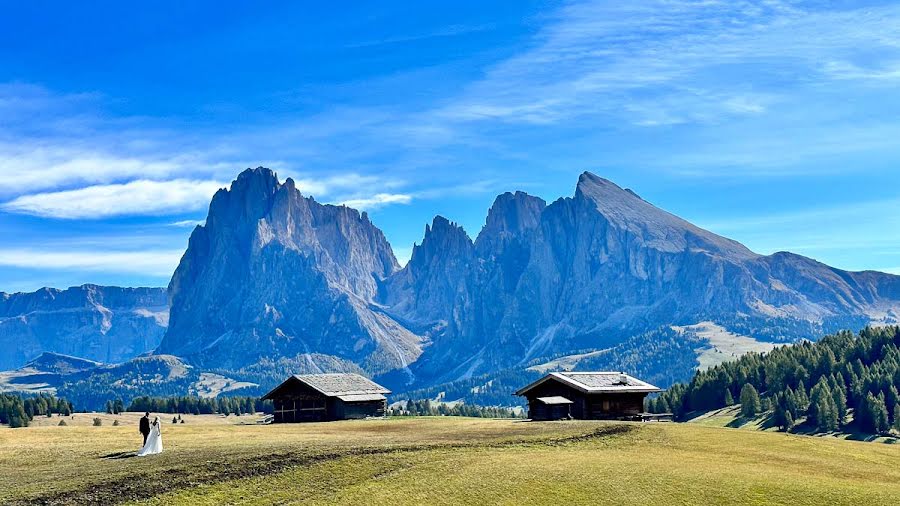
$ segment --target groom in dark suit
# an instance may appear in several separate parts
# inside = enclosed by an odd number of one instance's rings
[[[150,433],[150,425],[149,412],[145,412],[145,415],[140,419],[139,426],[139,430],[143,437],[143,444],[146,445],[147,438]]]

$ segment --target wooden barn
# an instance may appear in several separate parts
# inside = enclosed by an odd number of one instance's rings
[[[527,397],[531,420],[583,419],[633,419],[640,420],[644,407],[644,399],[649,393],[661,392],[659,388],[620,372],[553,372],[516,392],[516,395]]]
[[[386,398],[384,394],[390,394],[389,390],[358,374],[345,373],[313,374],[292,376],[262,398],[272,400],[274,405],[274,423],[314,422],[386,416]]]

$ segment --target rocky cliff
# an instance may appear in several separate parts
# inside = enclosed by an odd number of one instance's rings
[[[242,172],[228,190],[220,190],[212,199],[205,226],[197,226],[169,286],[171,305],[170,327],[157,352],[183,356],[194,363],[221,368],[240,368],[269,358],[306,356],[310,361],[315,353],[358,363],[369,373],[376,374],[404,368],[420,356],[422,339],[384,313],[374,302],[380,287],[399,267],[382,232],[373,225],[366,214],[343,206],[324,205],[301,195],[290,178],[282,184],[271,170],[260,168]]]
[[[0,293],[0,364],[0,370],[17,368],[47,351],[77,356],[101,362],[120,362],[152,350],[159,345],[168,322],[168,307],[165,289],[159,288],[125,288],[86,285],[63,290],[47,288],[31,293]]]
[[[223,372],[266,388],[290,372],[353,371],[377,376],[399,391],[449,382],[485,393],[500,370],[510,379],[534,363],[575,363],[617,357],[650,372],[674,363],[689,367],[696,346],[712,348],[712,341],[699,335],[689,344],[676,342],[686,334],[669,329],[701,324],[743,341],[787,342],[872,323],[896,323],[900,317],[900,277],[876,272],[849,273],[791,253],[763,256],[657,208],[633,192],[588,172],[580,176],[573,196],[547,202],[522,192],[498,195],[475,241],[458,224],[438,215],[428,227],[406,266],[400,269],[386,239],[365,213],[341,206],[324,205],[300,194],[290,178],[282,183],[271,170],[260,168],[245,171],[212,198],[206,223],[193,231],[186,251],[168,287],[168,330],[159,342],[166,320],[166,302],[162,290],[85,287],[0,296],[0,343],[13,352],[0,354],[0,369],[18,366],[48,350],[109,363],[127,360],[160,344],[154,353],[184,365],[196,378],[168,384],[166,393]],[[116,381],[120,370],[110,366],[97,376]],[[635,349],[633,336],[644,336]]]
[[[663,326],[710,321],[761,339],[788,342],[842,328],[857,328],[872,322],[893,322],[900,313],[900,277],[877,273],[850,273],[792,254],[758,255],[737,242],[712,234],[652,205],[634,193],[587,172],[579,178],[574,196],[548,204],[522,193],[498,196],[475,243],[474,258],[468,249],[453,282],[453,305],[437,312],[431,305],[390,304],[388,311],[420,324],[438,318],[447,329],[412,368],[420,378],[431,375],[434,381],[448,381],[574,350],[605,348],[633,335]],[[386,301],[407,301],[428,293],[427,300],[436,300],[435,285],[425,284]],[[404,279],[426,269],[421,262],[412,262],[394,277]],[[446,266],[454,262],[443,254],[433,262]],[[454,277],[441,274],[439,285]]]
[[[664,326],[714,322],[733,331],[771,341],[789,342],[800,337],[813,337],[834,329],[897,319],[900,298],[900,278],[884,274],[844,272],[793,254],[758,255],[737,242],[715,235],[648,203],[633,192],[590,173],[581,174],[573,196],[550,203],[521,192],[498,195],[475,241],[458,225],[441,216],[434,218],[405,268],[399,269],[383,234],[362,214],[348,208],[323,205],[299,194],[290,179],[281,184],[272,172],[262,168],[243,172],[230,187],[214,196],[206,225],[195,229],[188,249],[170,284],[171,326],[158,352],[175,354],[209,367],[241,368],[281,357],[306,360],[311,369],[353,363],[372,374],[424,384],[454,380],[565,353],[611,347],[631,336]]]

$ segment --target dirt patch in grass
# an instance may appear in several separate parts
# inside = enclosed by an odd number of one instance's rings
[[[261,455],[216,455],[216,459],[203,462],[190,462],[188,466],[168,470],[162,473],[138,475],[99,482],[81,489],[17,499],[7,503],[11,506],[27,505],[104,504],[116,504],[150,498],[171,491],[232,480],[277,474],[299,466],[310,466],[348,457],[378,455],[395,453],[480,448],[503,448],[517,446],[556,446],[574,444],[587,441],[619,438],[640,429],[637,425],[620,424],[597,427],[587,433],[541,439],[514,438],[496,441],[475,441],[462,443],[404,444],[375,447],[360,447],[324,452],[310,451],[306,452],[294,451],[277,452]],[[118,455],[105,455],[99,458],[122,458]]]

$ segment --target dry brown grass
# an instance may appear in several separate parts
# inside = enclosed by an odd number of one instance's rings
[[[164,454],[143,459],[130,457],[140,442],[135,425],[116,427],[39,427],[0,431],[0,503],[113,503],[137,500],[155,504],[311,503],[322,504],[523,504],[706,504],[729,503],[774,504],[895,504],[900,495],[900,446],[804,437],[682,424],[620,424],[589,422],[530,423],[521,421],[448,418],[423,418],[270,426],[238,425],[213,416],[178,425],[163,425]]]

